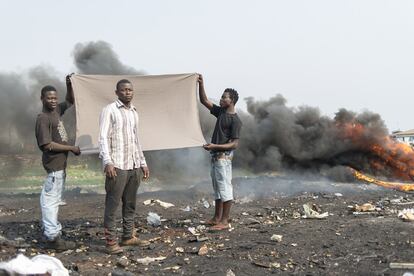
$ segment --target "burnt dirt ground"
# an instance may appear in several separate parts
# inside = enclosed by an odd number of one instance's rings
[[[48,254],[60,259],[71,275],[261,275],[273,274],[294,275],[402,275],[408,269],[390,269],[390,262],[414,262],[414,223],[403,221],[397,217],[398,210],[414,207],[414,195],[357,183],[349,184],[296,180],[278,176],[270,176],[234,180],[237,198],[232,210],[231,230],[211,233],[201,223],[211,217],[215,206],[206,207],[203,198],[212,203],[210,183],[205,183],[183,190],[148,192],[138,194],[137,205],[136,226],[139,237],[151,241],[151,245],[145,248],[129,247],[120,255],[107,255],[104,250],[103,229],[104,194],[83,194],[77,190],[66,193],[67,206],[60,208],[59,218],[63,225],[65,238],[77,242],[79,246],[77,250],[61,252],[43,249],[39,223],[39,194],[0,195],[0,261],[7,261],[20,253],[29,257],[39,254]],[[330,215],[324,219],[313,219],[303,218],[303,204],[311,203],[322,211]],[[375,211],[355,213],[347,206],[359,205],[369,202],[376,207]],[[160,227],[154,227],[147,224],[147,216],[150,211],[160,215],[163,221]],[[154,202],[144,206],[147,199],[158,199],[176,205],[167,209]],[[142,265],[138,259],[145,257],[165,257],[165,259]],[[282,236],[280,242],[270,239],[274,234]],[[183,211],[188,205],[191,210]]]

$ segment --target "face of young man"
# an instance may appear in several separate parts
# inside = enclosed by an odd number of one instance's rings
[[[220,100],[220,105],[222,108],[226,108],[230,106],[232,103],[233,102],[231,98],[230,99],[230,94],[228,92],[224,92],[222,95],[221,99]]]
[[[58,100],[57,92],[55,91],[47,91],[43,97],[41,97],[42,102],[44,107],[48,110],[52,111],[57,108]]]
[[[133,97],[133,87],[131,83],[121,83],[116,91],[116,93],[118,97],[119,100],[126,105],[129,105]]]

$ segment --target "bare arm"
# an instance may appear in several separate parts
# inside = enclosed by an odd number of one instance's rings
[[[210,101],[208,99],[205,92],[204,85],[203,77],[200,73],[198,78],[199,88],[199,95],[200,101],[204,106],[210,110],[212,109],[213,105],[214,104]]]
[[[81,152],[79,147],[77,146],[65,145],[54,142],[51,142],[43,146],[42,147],[43,151],[63,152],[69,152],[69,151],[75,154],[75,155],[79,155]]]
[[[66,85],[67,89],[66,98],[66,102],[70,103],[72,106],[74,103],[74,95],[72,85],[70,78],[73,74],[72,72],[71,74],[67,75],[66,78]]]
[[[209,150],[207,151],[214,150],[223,151],[236,149],[238,147],[239,139],[233,139],[235,140],[230,140],[228,143],[224,144],[207,144],[203,146],[205,148],[203,149]]]

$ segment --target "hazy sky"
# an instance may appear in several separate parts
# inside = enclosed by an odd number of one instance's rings
[[[282,1],[195,1],[131,1],[38,1],[0,0],[1,55],[0,72],[21,72],[33,66],[43,64],[52,66],[62,74],[62,81],[65,74],[73,71],[72,53],[75,43],[102,40],[111,44],[123,63],[150,74],[197,72],[204,73],[208,97],[218,98],[225,87],[235,87],[242,97],[251,96],[264,101],[279,92],[287,99],[290,106],[306,105],[319,107],[322,113],[331,116],[341,107],[356,111],[369,110],[381,114],[390,130],[414,129],[414,122],[410,113],[414,100],[414,1],[349,0],[305,1],[286,0]],[[240,107],[245,108],[245,104],[240,102]]]

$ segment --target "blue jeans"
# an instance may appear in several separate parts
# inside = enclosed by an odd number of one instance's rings
[[[48,240],[53,240],[57,237],[60,236],[62,227],[58,220],[58,214],[59,204],[61,200],[62,192],[63,187],[65,182],[66,174],[64,170],[53,172],[48,174],[44,182],[40,198],[40,203],[42,215],[42,222],[44,234]]]
[[[219,158],[219,159],[212,155],[211,164],[211,175],[214,192],[215,200],[219,200],[219,199],[223,202],[229,201],[234,199],[233,192],[233,187],[231,182],[232,178],[232,165],[231,156],[227,156],[224,158]]]

